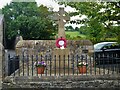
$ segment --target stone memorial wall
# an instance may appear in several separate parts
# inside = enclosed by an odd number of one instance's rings
[[[23,54],[28,55],[26,54],[31,55],[52,55],[53,53],[54,48],[56,48],[55,41],[56,40],[23,40],[19,41],[16,45],[16,50],[15,48],[17,55],[19,55]],[[67,40],[67,47],[65,47],[70,49],[69,54],[70,55],[77,54],[75,55],[85,53],[90,55],[93,51],[93,47],[92,43],[88,40],[81,40],[77,41],[73,40]],[[86,53],[85,51],[86,49]]]

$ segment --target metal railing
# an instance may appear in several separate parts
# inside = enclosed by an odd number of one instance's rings
[[[14,56],[18,58],[16,58],[13,60],[10,59],[10,56],[8,56],[9,60],[9,65],[13,65],[11,66],[9,66],[9,70],[11,70],[11,75],[16,76],[48,76],[58,76],[75,75],[97,75],[114,74],[119,74],[120,70],[120,62],[119,64],[120,59],[117,55],[113,53],[114,54],[106,54],[108,55],[103,54],[99,54],[91,56],[85,54],[83,55],[67,55],[69,56],[62,55],[64,56],[56,55],[48,55],[44,56],[40,55],[29,55],[23,56],[25,55]],[[33,64],[38,61],[44,61],[46,64],[45,71],[44,69],[44,74],[38,74],[38,72],[36,66]],[[86,66],[87,70],[86,69],[86,73],[80,73],[80,72],[77,66],[79,62],[84,62],[88,63],[88,66]],[[109,61],[104,61],[107,60]]]

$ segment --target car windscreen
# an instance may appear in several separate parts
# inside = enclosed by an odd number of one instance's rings
[[[95,50],[99,50],[106,44],[100,43],[102,44],[98,43],[100,44],[95,44],[94,47]]]
[[[102,49],[102,48],[107,46],[111,46],[113,44],[114,46],[116,42],[113,42],[109,43],[98,43],[94,45],[94,50],[98,50]]]

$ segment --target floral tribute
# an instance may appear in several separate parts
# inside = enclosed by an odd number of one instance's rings
[[[39,62],[35,62],[34,65],[37,67],[46,67],[46,63],[43,61],[37,61]]]
[[[88,66],[88,63],[84,62],[79,62],[77,65],[77,67]]]
[[[56,46],[59,48],[63,47],[66,48],[66,43],[67,43],[66,39],[61,37],[62,38],[58,38],[56,41]]]

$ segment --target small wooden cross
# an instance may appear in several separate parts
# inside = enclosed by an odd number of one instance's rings
[[[63,10],[65,9],[60,7],[58,12],[56,13],[55,14],[53,18],[53,20],[58,21],[57,24],[58,22],[58,38],[62,38],[60,37],[66,38],[65,33],[64,26],[67,22],[68,20],[69,22],[70,18],[69,16],[65,16],[65,13],[67,13]]]

